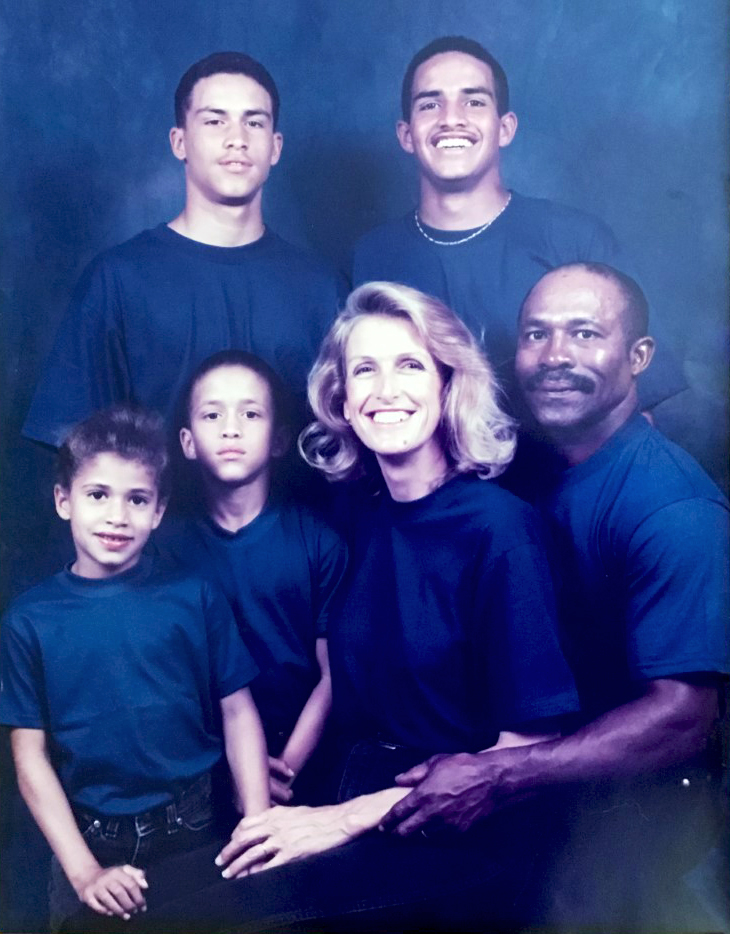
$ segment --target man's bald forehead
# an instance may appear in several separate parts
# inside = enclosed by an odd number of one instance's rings
[[[520,320],[522,320],[534,298],[548,288],[558,288],[562,285],[566,292],[578,286],[582,280],[594,286],[607,298],[613,293],[619,300],[619,323],[629,346],[641,337],[646,336],[648,332],[648,304],[643,292],[635,280],[626,274],[606,264],[598,263],[573,263],[557,267],[547,273],[535,284],[526,297],[521,308]]]

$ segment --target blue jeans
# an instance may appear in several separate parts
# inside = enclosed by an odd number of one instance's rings
[[[213,811],[211,775],[207,773],[195,780],[170,803],[137,815],[108,817],[81,810],[75,811],[78,826],[88,847],[102,867],[129,864],[145,869],[170,856],[195,849],[219,839],[218,825]],[[63,929],[64,922],[82,908],[78,896],[65,875],[55,855],[52,860],[49,893],[51,930],[55,932]]]

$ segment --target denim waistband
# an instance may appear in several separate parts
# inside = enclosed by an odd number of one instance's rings
[[[173,799],[169,802],[143,812],[131,815],[105,815],[84,807],[71,806],[77,823],[82,831],[92,825],[100,830],[108,837],[114,837],[130,829],[141,836],[158,829],[164,829],[169,833],[175,831],[183,822],[178,812],[184,805],[188,805],[191,799],[210,797],[212,788],[211,773],[207,772],[188,783],[178,785]]]

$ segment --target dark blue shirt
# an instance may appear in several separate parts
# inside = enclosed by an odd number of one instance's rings
[[[221,758],[219,700],[247,685],[258,671],[240,639],[227,601],[209,583],[187,574],[160,569],[147,557],[128,572],[103,580],[81,578],[65,569],[16,600],[2,620],[0,722],[15,727],[41,729],[47,732],[52,760],[71,803],[110,815],[138,813],[170,801],[177,783],[185,782],[210,769]]]
[[[728,591],[730,552],[728,538],[730,514],[726,500],[692,457],[651,427],[644,418],[636,414],[587,461],[565,470],[543,449],[520,476],[522,491],[542,510],[553,532],[561,568],[566,652],[573,669],[584,710],[588,719],[639,696],[647,680],[705,672],[728,673],[730,603]]]
[[[576,710],[575,689],[556,637],[553,588],[535,511],[491,482],[469,475],[456,477],[426,497],[413,502],[397,503],[385,493],[363,498],[353,509],[348,573],[332,617],[330,652],[336,720],[341,730],[354,738],[382,734],[393,741],[429,752],[475,751],[495,743],[500,730],[515,729],[536,720]]]
[[[242,636],[261,672],[251,687],[264,724],[271,753],[278,755],[321,674],[314,649],[317,638],[327,636],[330,603],[346,566],[345,542],[309,509],[296,503],[271,502],[255,520],[235,533],[228,532],[206,517],[166,520],[156,534],[153,542],[163,556],[210,578],[223,590],[233,609]]]
[[[38,385],[23,429],[25,436],[58,446],[70,427],[99,409],[118,402],[134,402],[169,416],[190,373],[210,354],[230,347],[253,352],[269,362],[296,395],[304,400],[307,374],[317,354],[323,336],[336,314],[342,287],[325,266],[267,230],[260,240],[240,247],[213,247],[182,236],[163,224],[101,254],[87,268],[78,285]]]
[[[369,231],[355,246],[353,265],[353,285],[372,280],[388,280],[403,283],[435,296],[453,309],[482,343],[490,360],[513,396],[514,392],[512,367],[515,351],[519,309],[529,291],[545,273],[562,264],[584,261],[603,262],[631,274],[632,266],[622,254],[611,230],[597,218],[552,201],[526,197],[514,192],[507,208],[483,233],[459,245],[437,245],[427,240],[416,228],[413,212]],[[654,315],[650,329],[658,341],[653,365],[640,379],[642,407],[650,407],[686,388],[687,384]],[[440,231],[425,227],[426,233],[438,240],[460,239],[465,233]]]

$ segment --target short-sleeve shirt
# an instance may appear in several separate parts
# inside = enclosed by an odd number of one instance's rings
[[[633,268],[621,251],[610,228],[596,217],[552,201],[527,197],[513,191],[509,205],[487,229],[467,242],[440,246],[426,239],[416,226],[413,212],[372,229],[356,243],[353,262],[353,285],[377,279],[400,282],[437,297],[456,312],[482,344],[488,356],[510,393],[514,397],[513,368],[519,310],[529,291],[545,273],[563,264],[588,261],[605,263],[631,274]],[[652,365],[639,382],[642,407],[651,407],[688,387],[680,367],[671,352],[660,323],[652,313],[651,332],[657,340],[657,351]],[[438,231],[421,225],[428,235],[437,240],[461,239],[465,233]]]
[[[306,392],[306,378],[325,333],[336,315],[344,287],[325,265],[267,230],[258,241],[239,247],[220,247],[192,241],[161,224],[99,255],[82,275],[39,381],[23,431],[27,437],[58,446],[70,427],[99,409],[122,401],[141,405],[169,417],[190,374],[207,356],[225,349],[244,349],[265,359],[303,403]]]
[[[374,497],[365,496],[353,507],[349,568],[331,619],[330,650],[335,718],[341,732],[355,738],[380,735],[388,740],[428,752],[476,751],[494,743],[500,731],[573,711],[578,707],[573,682],[558,643],[552,582],[535,511],[491,482],[469,475],[456,477],[422,499],[407,503],[393,501],[385,491]]]
[[[566,631],[565,648],[578,685],[582,705],[588,719],[639,696],[647,680],[704,672],[728,673],[730,603],[728,585],[730,562],[728,502],[694,459],[636,414],[588,460],[567,470],[552,464],[546,451],[532,467],[530,497],[543,512],[556,542],[562,577],[562,616]]]
[[[290,734],[305,703],[319,679],[320,671],[315,652],[316,639],[327,636],[330,605],[347,563],[344,540],[310,509],[298,503],[272,499],[259,516],[233,534],[205,516],[165,520],[152,541],[163,557],[207,576],[223,590],[232,608],[242,636],[261,672],[251,688],[262,719],[271,751],[278,751]]]
[[[47,733],[52,760],[71,804],[109,815],[138,813],[170,801],[176,786],[210,769],[222,756],[219,700],[247,685],[258,671],[242,642],[226,599],[204,579],[163,569],[145,557],[134,568],[106,580],[86,579],[65,569],[14,601],[2,621],[1,644],[2,686],[0,690],[0,722],[13,727],[40,729]]]

